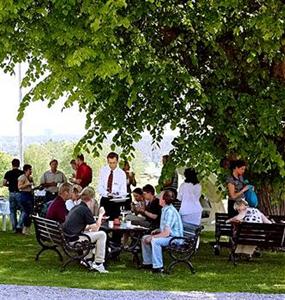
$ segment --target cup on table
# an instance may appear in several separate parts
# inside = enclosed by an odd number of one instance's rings
[[[108,222],[108,226],[109,228],[113,228],[114,224],[113,220],[109,220]]]
[[[129,221],[126,221],[126,227],[129,228],[132,226],[131,221],[127,220]]]

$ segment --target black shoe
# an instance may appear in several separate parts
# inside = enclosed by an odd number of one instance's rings
[[[165,273],[164,268],[153,268],[152,271],[154,273],[162,274]]]
[[[140,266],[140,270],[141,269],[151,270],[152,268],[152,264],[143,264]]]

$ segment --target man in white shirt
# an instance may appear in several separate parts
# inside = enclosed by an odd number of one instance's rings
[[[58,161],[54,158],[50,163],[50,170],[46,171],[42,176],[40,180],[41,187],[42,186],[43,186],[46,192],[46,202],[48,202],[56,198],[58,194],[58,186],[59,184],[67,182],[67,181],[66,177],[62,171],[57,170],[58,165]]]
[[[126,175],[124,171],[118,167],[118,154],[114,152],[110,152],[107,156],[108,165],[103,167],[100,171],[99,178],[98,192],[101,198],[100,203],[100,207],[103,206],[106,212],[106,216],[110,216],[110,220],[112,220],[119,217],[120,213],[120,203],[115,203],[109,200],[115,197],[126,197],[127,193],[127,186]]]

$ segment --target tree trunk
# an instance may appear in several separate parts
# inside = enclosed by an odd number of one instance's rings
[[[277,197],[277,200],[275,195],[278,194],[278,193],[273,193],[272,188],[272,187],[267,186],[263,186],[258,193],[259,202],[259,206],[258,207],[266,216],[271,215],[285,215],[285,200],[281,199],[281,197],[282,193],[279,193],[279,197]]]

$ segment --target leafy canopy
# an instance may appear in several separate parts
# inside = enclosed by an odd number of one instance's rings
[[[284,56],[284,37],[285,3],[280,0],[203,0],[196,1],[160,0],[20,0],[1,0],[0,5],[0,55],[1,67],[12,74],[16,63],[28,61],[29,69],[22,83],[25,87],[32,86],[21,105],[18,118],[22,117],[26,106],[32,101],[48,101],[49,107],[62,96],[68,97],[63,107],[67,108],[78,102],[80,109],[87,113],[86,134],[79,143],[78,148],[90,148],[97,156],[106,135],[114,131],[113,146],[122,147],[127,154],[133,150],[132,141],[137,141],[146,130],[150,132],[155,142],[161,141],[166,125],[179,132],[173,143],[173,158],[176,164],[192,163],[213,170],[217,168],[219,159],[232,152],[248,160],[252,170],[262,176],[276,178],[285,175],[284,156],[284,123],[285,107],[284,70],[281,63]]]

